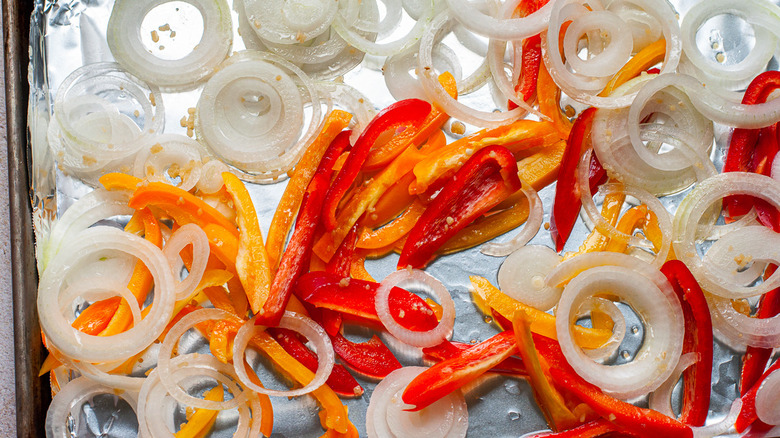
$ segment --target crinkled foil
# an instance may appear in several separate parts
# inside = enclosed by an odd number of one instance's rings
[[[68,74],[84,64],[101,61],[114,61],[105,41],[106,26],[114,0],[36,0],[36,8],[32,17],[29,120],[36,233],[39,241],[48,232],[53,220],[78,198],[91,189],[57,170],[46,141],[47,127],[58,86]],[[469,426],[468,435],[472,437],[515,437],[547,428],[526,381],[491,375],[468,388]],[[430,265],[428,272],[445,283],[454,298],[457,315],[453,340],[474,343],[487,339],[499,330],[473,305],[469,290],[469,275],[481,275],[496,283],[498,269],[503,259],[483,255],[476,248],[441,258]],[[73,436],[135,436],[136,422],[131,409],[109,396],[101,396],[82,407],[80,425]],[[292,399],[274,398],[274,437],[316,437],[322,433],[317,416],[318,407],[311,397],[305,396]],[[718,343],[715,348],[710,421],[716,421],[724,416],[736,395],[741,355]],[[393,101],[382,80],[380,59],[368,56],[359,67],[345,76],[344,81],[364,93],[380,109]],[[252,185],[250,189],[265,233],[286,184],[282,182],[272,185]],[[197,91],[163,95],[166,108],[166,132],[186,133],[177,121],[197,102]],[[361,398],[346,400],[350,418],[365,437],[365,413],[376,382],[358,377],[366,392]],[[629,357],[643,343],[641,325],[635,318],[627,320],[628,327],[636,326],[638,330],[629,330],[619,357]],[[398,255],[367,263],[368,272],[380,279],[395,269]],[[718,168],[722,166],[723,151],[731,133],[728,128],[716,126],[716,146],[712,154]],[[573,250],[589,231],[584,222],[578,221],[566,250]],[[420,355],[393,348],[392,340],[386,339],[404,365],[421,364]],[[744,23],[727,16],[718,24],[730,39],[734,29],[744,30]],[[744,51],[752,35],[743,35],[743,40],[721,41],[720,47],[735,51]],[[554,189],[554,185],[539,192],[545,208],[545,222],[549,222],[549,215]],[[717,29],[702,29],[699,45],[711,49],[708,39],[721,37]],[[543,227],[531,243],[550,246],[552,241],[548,232]],[[218,421],[211,436],[230,436],[231,425]],[[673,212],[685,193],[664,198],[662,202]],[[699,0],[673,0],[681,15]],[[241,38],[234,29],[234,50],[244,49]],[[355,330],[346,334],[356,339],[365,338],[365,333]],[[515,231],[496,239],[502,241],[510,240]],[[674,394],[679,401],[680,391],[679,384]],[[203,341],[192,349],[204,349]]]

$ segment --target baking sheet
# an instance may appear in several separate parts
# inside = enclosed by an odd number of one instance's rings
[[[32,41],[29,110],[30,151],[33,216],[38,238],[46,234],[53,219],[91,188],[58,172],[49,150],[45,135],[58,86],[70,72],[87,63],[113,60],[105,42],[106,25],[113,0],[36,0],[30,31]],[[546,427],[527,384],[521,380],[494,376],[481,381],[468,391],[469,421],[469,436],[518,436]],[[495,284],[497,271],[503,259],[485,256],[476,248],[438,259],[425,270],[443,281],[453,295],[457,314],[453,341],[477,343],[497,333],[497,328],[473,306],[468,288],[468,275],[483,275]],[[301,437],[318,436],[322,433],[316,416],[317,406],[309,396],[289,400],[273,398],[275,418],[274,437]],[[128,436],[134,428],[134,420],[121,405],[99,399],[82,410],[82,427],[76,433],[80,436]],[[717,343],[713,371],[713,392],[710,420],[715,421],[723,416],[736,396],[741,356]],[[382,59],[367,56],[360,67],[345,75],[344,81],[362,91],[379,109],[394,101],[384,85],[381,73]],[[720,28],[721,47],[726,49],[729,59],[737,59],[750,45],[750,33],[738,21],[726,17],[717,23],[718,29],[701,29],[702,44],[711,50],[708,38]],[[271,185],[253,185],[250,189],[265,234],[286,182]],[[166,110],[166,132],[185,134],[178,121],[197,100],[198,91],[183,93],[163,93]],[[365,411],[375,383],[359,377],[366,392],[363,397],[346,401],[352,421],[365,437]],[[395,269],[397,255],[392,255],[366,264],[371,275],[380,279]],[[716,126],[716,146],[713,157],[719,169],[729,132],[727,128]],[[494,109],[488,86],[465,98],[485,109]],[[565,250],[575,250],[588,231],[584,221],[579,221]],[[641,345],[642,333],[640,329],[635,335],[630,330],[622,349],[630,353]],[[555,185],[540,191],[545,211],[549,212]],[[543,228],[531,243],[551,246],[550,233]],[[684,193],[662,199],[672,213]],[[695,0],[681,0],[673,2],[682,16]],[[465,59],[464,76],[476,67],[473,56]],[[404,365],[419,364],[419,358],[398,355]],[[243,50],[243,43],[235,28],[233,50]],[[218,429],[213,436],[230,436],[229,428]],[[359,339],[367,334],[358,331],[347,334]],[[516,231],[496,239],[502,241],[509,240]],[[736,38],[732,38],[732,29],[741,30]],[[34,335],[30,341],[34,345],[38,340]],[[629,327],[636,322],[628,320]],[[47,389],[41,388],[41,397]]]

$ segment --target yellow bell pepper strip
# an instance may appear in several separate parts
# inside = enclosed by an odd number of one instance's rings
[[[204,438],[209,434],[215,422],[219,411],[199,408],[192,415],[186,423],[182,426],[178,432],[174,433],[174,438]],[[222,401],[224,398],[224,390],[223,385],[219,384],[204,394],[204,400],[213,401]]]
[[[404,151],[385,168],[370,180],[367,185],[362,187],[342,208],[336,219],[337,225],[330,232],[326,232],[313,249],[318,256],[325,261],[330,261],[339,246],[351,229],[366,212],[370,210],[386,190],[399,180],[401,176],[407,174],[424,156],[414,146],[410,146]]]
[[[534,345],[528,317],[523,310],[518,310],[513,319],[513,330],[519,353],[529,377],[529,382],[533,390],[535,399],[553,431],[567,430],[578,426],[580,422],[566,405],[563,397],[555,388],[548,379],[547,374],[550,366],[541,364],[544,359],[540,357]]]
[[[370,121],[356,141],[343,165],[329,189],[324,201],[322,211],[323,222],[327,230],[331,230],[337,227],[336,214],[336,209],[346,193],[356,180],[362,168],[371,149],[377,140],[386,131],[395,129],[398,134],[398,129],[417,130],[431,111],[431,105],[427,102],[417,99],[406,99],[392,104],[385,108]]]
[[[378,229],[373,230],[369,229],[363,229],[357,243],[357,248],[374,249],[378,249],[386,247],[396,242],[410,231],[423,213],[426,207],[419,201],[415,201],[401,215],[390,223]]]
[[[409,186],[414,181],[415,177],[412,172],[408,172],[384,192],[373,207],[361,221],[364,226],[371,228],[377,228],[391,221],[407,209],[407,208],[417,197],[409,193]]]
[[[460,231],[446,242],[437,252],[441,255],[451,254],[457,252],[476,246],[514,229],[525,223],[529,215],[528,199],[524,196],[520,198],[514,198],[516,203],[509,208],[499,212],[480,218],[472,224]]]
[[[333,110],[326,119],[320,133],[308,148],[297,164],[274,214],[269,230],[266,246],[271,271],[275,272],[278,267],[283,249],[296,214],[300,206],[304,194],[327,148],[338,134],[347,127],[352,118],[352,114],[339,110]]]
[[[239,241],[233,233],[227,229],[217,224],[207,224],[203,229],[209,241],[210,253],[223,263],[227,270],[235,271],[235,266],[239,245]]]
[[[223,227],[238,237],[239,232],[235,225],[231,222],[221,213],[194,195],[177,187],[164,183],[153,182],[139,186],[133,194],[128,204],[131,208],[138,209],[149,206],[153,206],[162,210],[171,217],[180,225],[188,223],[193,223],[203,228],[209,224],[216,224]]]
[[[576,252],[569,252],[564,255],[564,260],[567,260],[577,255],[589,252],[604,251],[609,243],[610,238],[604,235],[594,228]],[[615,226],[619,219],[621,209],[625,200],[625,195],[622,193],[611,193],[605,197],[602,205],[602,209],[601,213],[608,223]]]
[[[248,297],[238,277],[233,277],[228,281],[227,286],[229,297],[237,315],[244,317],[249,309]]]
[[[627,234],[632,235],[638,230],[642,230],[653,245],[653,249],[657,251],[660,247],[662,242],[662,238],[655,213],[647,208],[646,204],[641,204],[627,210],[620,219],[616,227],[617,230]],[[611,239],[605,251],[618,252],[625,252],[628,246],[628,242],[617,239]]]
[[[550,75],[544,63],[540,64],[537,85],[537,100],[540,112],[551,119],[558,132],[560,139],[568,139],[572,127],[572,123],[561,110],[560,103],[561,90],[557,86]],[[564,31],[562,25],[562,33]]]
[[[204,293],[213,306],[216,308],[227,311],[231,313],[236,313],[234,309],[227,293],[224,287],[219,286],[215,287],[208,287],[203,290]]]
[[[514,154],[524,151],[551,145],[561,140],[554,125],[548,122],[540,122],[528,120],[519,120],[510,124],[488,130],[483,130],[453,142],[441,150],[428,152],[428,157],[418,163],[414,168],[416,179],[410,193],[419,194],[429,189],[436,181],[449,176],[455,172],[474,154],[485,147],[497,145],[503,146]]]
[[[494,336],[461,352],[457,355],[436,364],[421,373],[408,384],[402,395],[403,402],[414,407],[409,410],[414,411],[421,410],[454,391],[473,381],[518,351],[512,331],[505,331]]]
[[[353,423],[349,423],[349,428],[347,432],[343,433],[338,432],[332,429],[328,429],[320,438],[359,438],[359,433]],[[320,412],[320,416],[322,419],[322,412]]]
[[[533,332],[552,339],[557,339],[557,335],[554,316],[526,305],[509,297],[491,284],[487,279],[477,276],[470,276],[472,288],[489,307],[496,310],[499,314],[511,321],[517,311],[521,310],[525,312],[529,320],[532,333]],[[575,341],[581,348],[597,348],[604,344],[611,336],[611,332],[606,330],[590,329],[575,324],[572,331]]]
[[[582,401],[586,403],[602,417],[620,427],[647,437],[658,436],[673,438],[693,438],[693,430],[688,426],[651,409],[641,408],[614,398],[601,392],[598,387],[587,382],[575,373],[561,368],[550,368],[550,375],[557,386],[572,394]]]
[[[230,331],[233,326],[225,321],[215,321],[212,325],[208,335],[209,343],[209,349],[213,356],[223,363],[227,364],[232,358],[232,351],[228,349]],[[233,332],[233,337],[236,335]]]
[[[99,182],[108,190],[125,190],[134,191],[144,184],[144,180],[134,176],[122,173],[109,173],[99,177]]]
[[[246,294],[250,307],[254,313],[259,312],[266,300],[269,294],[271,279],[268,256],[263,240],[258,218],[251,198],[243,183],[232,173],[226,172],[222,174],[226,190],[231,195],[237,215],[237,220],[239,227],[239,237],[238,250],[235,260],[236,271]]]
[[[605,87],[599,94],[600,97],[608,96],[617,88],[629,80],[638,76],[643,72],[657,64],[663,61],[666,53],[666,43],[665,39],[661,39],[645,47],[632,57],[610,80]]]
[[[451,117],[434,103],[430,112],[417,129],[407,129],[403,132],[395,136],[385,144],[380,146],[374,146],[370,151],[363,166],[363,170],[368,172],[378,170],[384,167],[409,147],[418,147],[436,132],[440,132],[441,126]],[[438,80],[444,89],[452,98],[457,99],[457,85],[454,76],[449,72],[444,72],[439,76]]]
[[[514,157],[508,149],[500,146],[492,146],[480,150],[463,165],[431,203],[409,233],[398,262],[399,269],[409,266],[420,268],[432,260],[436,252],[446,241],[481,215],[520,189],[521,183],[518,177],[517,165]]]
[[[258,394],[253,394],[257,397],[260,405],[260,419],[261,423],[260,427],[260,431],[263,437],[270,437],[272,433],[274,421],[273,412],[273,407],[269,396],[264,394]],[[246,362],[244,363],[246,372],[251,382],[258,386],[263,387],[262,383],[254,372],[252,372],[251,367]],[[256,413],[253,412],[253,418]]]
[[[277,326],[282,316],[292,293],[293,287],[299,276],[305,272],[308,264],[315,235],[319,227],[324,203],[330,182],[333,163],[337,158],[349,145],[349,139],[350,131],[342,131],[329,146],[319,164],[317,171],[310,182],[301,204],[293,234],[282,257],[279,268],[271,285],[269,296],[261,311],[257,313],[256,323],[272,327]]]

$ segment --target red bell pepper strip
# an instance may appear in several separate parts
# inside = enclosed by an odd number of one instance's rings
[[[407,99],[392,104],[380,112],[365,128],[356,142],[339,173],[328,191],[323,204],[322,213],[324,223],[327,230],[333,230],[336,226],[336,210],[342,198],[352,185],[361,169],[377,139],[388,129],[399,128],[414,129],[421,125],[431,110],[431,105],[427,102],[417,99]]]
[[[256,320],[257,324],[274,327],[278,325],[289,299],[296,281],[306,270],[311,253],[311,249],[321,213],[324,199],[329,186],[333,165],[338,157],[349,145],[349,138],[351,131],[342,131],[334,140],[326,151],[317,169],[308,186],[303,198],[292,237],[282,256],[279,268],[273,280],[268,297]]]
[[[402,250],[397,268],[413,267],[422,268],[435,256],[435,252],[450,238],[485,212],[520,189],[521,185],[515,159],[510,151],[500,146],[490,146],[478,151],[463,165],[431,203],[410,232]]]
[[[743,432],[746,428],[752,424],[763,424],[758,418],[756,411],[756,397],[758,390],[765,379],[773,372],[780,369],[780,360],[776,360],[774,364],[767,369],[745,395],[741,397],[743,403],[741,411],[735,423],[735,428],[738,433]]]
[[[385,377],[393,371],[402,367],[402,366],[385,344],[376,336],[365,342],[357,343],[350,341],[340,334],[335,335],[331,339],[335,353],[348,365],[355,370],[371,378],[380,379]]]
[[[350,277],[350,270],[359,234],[358,232],[359,224],[356,223],[351,229],[338,248],[335,254],[326,265],[326,272],[327,272],[345,277]]]
[[[268,333],[293,357],[313,372],[316,372],[318,364],[318,359],[315,353],[308,349],[295,332],[290,330],[276,327],[267,329]],[[357,397],[362,395],[364,391],[360,385],[348,371],[341,364],[335,364],[326,384],[339,395],[345,397]]]
[[[724,172],[740,171],[761,173],[756,170],[756,164],[771,162],[776,154],[771,154],[772,146],[764,147],[759,151],[757,145],[760,137],[765,137],[770,141],[771,130],[766,128],[756,129],[745,129],[737,128],[733,132],[723,169]],[[743,104],[750,105],[764,103],[772,92],[780,87],[780,71],[767,71],[757,76],[749,85],[742,99]],[[724,199],[724,206],[730,218],[738,217],[747,213],[755,204],[750,196],[731,196]],[[765,209],[770,206],[766,205],[757,208]],[[774,141],[776,149],[777,140],[775,137]]]
[[[670,260],[662,266],[661,271],[667,278],[678,298],[683,311],[685,329],[682,354],[693,352],[699,354],[699,360],[692,366],[686,369],[684,373],[684,382],[683,397],[680,421],[691,426],[703,426],[706,421],[709,409],[711,388],[711,377],[713,358],[713,336],[712,324],[708,304],[698,283],[684,263],[678,260]]]
[[[418,411],[430,405],[445,396],[471,382],[518,351],[512,331],[504,331],[464,351],[459,355],[439,363],[426,370],[409,383],[402,396],[404,402],[414,406],[410,411]]]
[[[584,424],[578,427],[562,432],[545,432],[523,437],[526,438],[592,438],[599,437],[611,432],[619,432],[623,431],[620,427],[604,419],[597,419]],[[629,436],[637,436],[629,433],[625,434]]]
[[[745,395],[755,384],[763,373],[772,355],[773,349],[748,346],[744,355],[740,383],[740,394]],[[780,288],[768,292],[762,296],[756,313],[756,317],[761,319],[770,318],[780,314]],[[771,264],[767,267],[764,276],[765,279],[772,275],[777,269],[777,265]]]
[[[474,346],[471,344],[457,342],[445,341],[438,345],[433,347],[423,348],[424,359],[434,362],[439,362],[450,359],[459,355]],[[492,372],[520,377],[524,377],[528,374],[522,361],[516,357],[509,357],[488,371]]]
[[[521,72],[518,83],[515,87],[515,93],[521,95],[524,101],[529,101],[533,96],[536,91],[538,75],[542,57],[541,46],[541,39],[540,35],[535,35],[522,40],[522,45]],[[515,13],[522,18],[538,10],[550,0],[522,0],[516,9]],[[510,100],[508,103],[509,110],[516,108],[516,104]]]
[[[295,287],[295,293],[303,301],[320,308],[334,310],[344,314],[358,317],[365,320],[380,323],[375,307],[375,295],[380,283],[344,277],[323,272],[310,272],[300,277]],[[428,304],[418,296],[400,288],[392,288],[389,297],[389,303],[390,313],[396,321],[407,329],[419,331],[425,331],[433,329],[438,323],[435,314]]]
[[[575,122],[570,133],[558,175],[558,179],[550,222],[550,232],[558,252],[562,251],[570,235],[579,214],[581,205],[580,193],[577,186],[577,169],[582,153],[591,147],[591,141],[590,137],[592,124],[597,109],[592,107],[582,112]],[[592,193],[595,189],[594,184],[603,182],[606,174],[600,164],[595,164],[592,157],[589,177]]]
[[[691,427],[651,409],[641,408],[622,401],[605,394],[597,387],[587,382],[575,373],[566,370],[562,368],[550,367],[550,374],[557,387],[570,393],[588,405],[603,418],[626,430],[648,437],[656,436],[668,438],[693,438],[693,433]]]

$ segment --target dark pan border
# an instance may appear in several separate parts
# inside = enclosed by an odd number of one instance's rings
[[[5,79],[9,180],[11,264],[14,321],[17,437],[45,437],[45,412],[50,400],[48,382],[37,376],[44,355],[36,307],[37,281],[32,220],[29,149],[27,121],[28,96],[29,91],[28,80],[30,19],[34,4],[33,0],[3,0],[3,32],[5,48]]]

